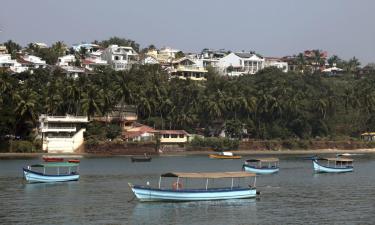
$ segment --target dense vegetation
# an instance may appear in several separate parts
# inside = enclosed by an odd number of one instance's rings
[[[285,73],[273,68],[264,70],[256,74],[233,78],[222,77],[210,70],[206,82],[196,82],[188,80],[172,79],[157,65],[140,65],[128,71],[114,71],[108,68],[100,68],[96,73],[74,79],[67,77],[59,70],[39,69],[31,73],[10,74],[6,72],[0,72],[0,136],[13,135],[26,139],[33,140],[33,130],[37,124],[38,115],[44,113],[56,115],[72,114],[77,115],[102,115],[112,110],[115,105],[121,102],[136,105],[141,122],[162,129],[184,129],[192,133],[199,131],[208,136],[216,136],[222,128],[229,137],[246,137],[260,139],[273,139],[331,137],[349,136],[357,137],[360,132],[375,130],[375,77],[370,76],[361,78],[357,78],[351,75],[345,75],[338,77],[326,77],[318,73],[308,74]]]

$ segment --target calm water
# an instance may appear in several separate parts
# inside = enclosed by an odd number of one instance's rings
[[[302,160],[297,156],[281,157],[281,171],[275,175],[258,177],[257,182],[258,188],[262,193],[259,199],[201,202],[175,203],[140,203],[133,199],[133,195],[128,187],[128,182],[143,184],[148,181],[153,185],[157,184],[159,174],[168,171],[235,171],[241,169],[242,160],[220,160],[210,159],[205,156],[189,156],[185,157],[154,157],[151,163],[131,163],[129,158],[125,157],[101,158],[82,158],[80,167],[81,179],[77,182],[53,184],[27,184],[23,182],[21,170],[22,166],[39,162],[39,159],[15,160],[0,160],[0,224],[216,224],[375,224],[375,156],[362,156],[355,159],[355,173],[339,174],[313,174],[311,162]]]

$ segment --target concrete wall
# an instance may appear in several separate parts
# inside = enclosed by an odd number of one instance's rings
[[[85,129],[81,129],[80,131],[75,134],[72,138],[61,138],[55,137],[57,138],[52,138],[46,137],[43,142],[43,150],[49,151],[47,152],[49,153],[73,153],[79,150],[82,145],[83,145],[84,141],[83,133],[85,132]]]

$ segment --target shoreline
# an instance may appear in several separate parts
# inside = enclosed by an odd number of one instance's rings
[[[362,154],[375,154],[375,148],[370,148],[368,149],[357,149],[349,150],[331,149],[309,150],[239,150],[233,151],[235,154],[244,156],[249,155],[297,155],[320,154],[337,154],[341,153]],[[34,158],[38,158],[46,155],[50,156],[70,158],[81,158],[86,157],[90,158],[99,157],[124,157],[135,156],[131,154],[103,154],[81,153],[0,153],[0,159],[9,159]],[[209,154],[216,153],[213,151],[177,151],[175,152],[166,152],[157,154],[159,157],[176,156],[207,155]]]

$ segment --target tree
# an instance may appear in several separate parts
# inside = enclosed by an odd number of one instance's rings
[[[16,57],[16,53],[20,51],[22,49],[21,45],[20,45],[16,43],[11,40],[6,41],[8,42],[3,43],[7,49],[8,53],[12,55],[11,56],[14,60]]]
[[[181,51],[177,52],[175,55],[175,59],[179,59],[185,57],[185,54]]]
[[[101,45],[101,46],[106,48],[110,45],[128,46],[132,47],[134,50],[138,52],[139,50],[140,45],[134,41],[129,39],[117,37],[115,36],[108,39],[109,40],[104,40],[98,43]]]

